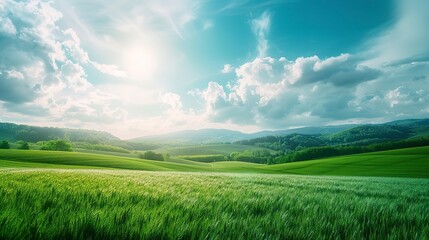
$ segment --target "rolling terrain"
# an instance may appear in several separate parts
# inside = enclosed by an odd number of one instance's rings
[[[217,154],[228,155],[233,152],[240,152],[248,150],[259,150],[264,148],[247,145],[235,144],[209,144],[205,145],[184,146],[178,147],[169,147],[159,148],[154,151],[162,153],[167,153],[173,156],[182,155],[213,155]],[[273,153],[275,151],[269,150]]]
[[[191,161],[182,159],[174,158],[168,161],[156,161],[107,155],[94,154],[71,152],[7,150],[0,150],[0,167],[6,168],[23,167],[62,168],[99,168],[156,171],[213,172],[276,173],[316,175],[359,176],[387,176],[410,177],[429,177],[429,147],[420,147],[344,156],[290,163],[272,165],[256,164],[252,163],[228,161],[209,163],[198,163]]]
[[[164,239],[199,239],[203,238],[218,239],[232,238],[237,239],[336,239],[425,239],[429,234],[429,147],[419,147],[273,165],[228,161],[209,163],[201,163],[173,157],[167,161],[156,161],[120,156],[72,152],[4,149],[0,151],[0,239]]]
[[[358,154],[320,159],[267,166],[271,170],[291,174],[316,175],[358,176],[414,177],[429,178],[429,147],[420,147],[418,148],[410,148],[377,152]]]

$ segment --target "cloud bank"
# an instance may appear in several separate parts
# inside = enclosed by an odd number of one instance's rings
[[[121,118],[126,114],[124,110],[114,104],[114,96],[99,91],[87,78],[86,68],[91,64],[102,73],[118,76],[124,75],[116,66],[101,64],[91,60],[87,52],[82,49],[79,37],[71,28],[64,29],[57,24],[62,17],[62,13],[53,8],[50,2],[38,1],[11,1],[7,0],[0,3],[0,57],[0,104],[1,102],[3,119],[19,115],[21,119],[40,117],[40,120],[48,122],[62,122],[77,125],[84,122],[111,122]]]
[[[237,61],[228,59],[222,68],[206,74],[211,77],[197,82],[183,82],[184,89],[173,89],[159,85],[175,82],[175,86],[181,86],[182,78],[175,78],[184,69],[191,71],[197,69],[197,65],[177,63],[198,63],[200,59],[185,60],[192,57],[178,47],[171,51],[164,43],[165,36],[179,40],[178,46],[197,33],[213,34],[215,30],[222,29],[221,22],[211,15],[201,18],[199,14],[205,2],[184,0],[178,5],[176,1],[146,2],[135,9],[132,0],[124,4],[117,4],[91,16],[97,21],[105,20],[108,24],[98,32],[86,26],[67,2],[56,2],[60,6],[65,6],[60,13],[51,1],[17,1],[5,0],[0,2],[0,120],[44,125],[92,128],[111,131],[122,137],[136,137],[140,135],[195,128],[230,128],[247,131],[354,122],[377,122],[403,118],[429,117],[429,31],[427,27],[429,4],[416,0],[398,1],[396,21],[367,40],[357,53],[345,53],[332,56],[302,56],[291,59],[274,54],[276,45],[270,41],[274,14],[268,9],[255,17],[247,17],[242,23],[248,27],[249,36],[257,41],[255,46],[251,46],[247,56],[239,56]],[[88,46],[105,49],[111,43],[124,58],[113,64],[102,63],[95,60],[96,52],[88,51]],[[133,39],[141,40],[145,43],[112,39],[123,35],[132,34]],[[233,1],[222,12],[247,2]],[[94,6],[104,6],[104,1],[93,1]],[[124,16],[122,12],[116,10],[122,6],[129,15]],[[74,22],[80,29],[69,27],[68,22]],[[101,77],[93,78],[95,72]],[[171,73],[163,75],[154,72]],[[146,36],[148,31],[154,35]],[[121,44],[129,50],[124,51]]]

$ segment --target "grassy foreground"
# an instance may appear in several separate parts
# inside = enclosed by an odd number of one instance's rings
[[[174,173],[98,170],[28,170],[2,169],[0,175],[0,238],[25,239],[68,239],[72,238],[103,239],[157,239],[161,238],[182,239],[279,239],[426,239],[429,235],[429,179],[419,179],[346,177],[322,177],[252,174]]]

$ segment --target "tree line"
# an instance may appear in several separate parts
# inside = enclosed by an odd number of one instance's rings
[[[35,144],[39,146],[38,149],[42,150],[61,151],[72,151],[72,148],[70,143],[66,141],[62,140],[51,140],[47,141],[40,141]],[[16,149],[25,150],[29,150],[30,146],[28,142],[24,141],[18,141],[13,145],[16,145]],[[11,149],[11,145],[8,141],[4,140],[0,143],[0,149]]]

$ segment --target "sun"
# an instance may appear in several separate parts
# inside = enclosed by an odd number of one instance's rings
[[[159,60],[159,55],[156,47],[146,45],[134,44],[125,49],[123,57],[123,67],[127,74],[132,78],[136,80],[143,80],[148,81],[153,79],[159,70],[160,63]]]

